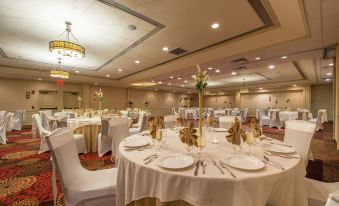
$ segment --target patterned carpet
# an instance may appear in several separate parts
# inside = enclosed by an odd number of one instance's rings
[[[4,145],[0,145],[0,206],[5,205],[15,206],[22,205],[32,206],[37,205],[45,206],[49,205],[53,205],[53,201],[51,181],[51,175],[52,165],[50,159],[50,153],[37,154],[40,142],[39,138],[33,139],[29,130],[17,131],[8,133],[8,144]],[[311,148],[315,161],[310,161],[307,170],[307,176],[316,179],[328,182],[339,181],[339,151],[335,150],[335,143],[332,137],[333,132],[333,123],[328,123],[324,125],[324,130],[316,133],[311,144]],[[84,167],[90,170],[95,170],[113,167],[114,163],[110,159],[110,153],[101,158],[98,157],[97,153],[89,153],[80,155],[81,162]],[[284,129],[277,129],[265,127],[263,130],[266,135],[283,141]],[[58,197],[58,206],[64,205],[61,190]]]
[[[38,205],[45,206],[53,205],[52,185],[51,183],[52,165],[50,159],[50,153],[48,152],[42,154],[38,154],[40,142],[39,138],[33,139],[29,130],[13,131],[8,134],[8,144],[4,145],[0,145],[0,205],[19,206],[33,206]],[[95,170],[113,167],[114,163],[110,159],[110,154],[107,154],[101,158],[98,157],[97,153],[90,153],[80,155],[82,165],[89,170]],[[62,194],[60,190],[58,200],[58,205],[63,205]]]

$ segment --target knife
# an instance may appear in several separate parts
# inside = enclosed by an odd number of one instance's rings
[[[194,170],[194,175],[197,176],[198,174],[199,167],[200,165],[200,161],[202,160],[197,160],[196,165],[195,172]]]
[[[157,157],[160,155],[154,155],[154,156],[150,158],[150,159],[143,163],[145,164],[146,164],[146,165],[150,163],[154,160],[158,158]]]
[[[285,170],[285,168],[279,166],[274,164],[271,162],[264,160],[262,160],[262,162],[273,167],[277,168],[278,169]]]
[[[235,174],[230,170],[222,160],[219,160],[219,163],[221,167],[227,170],[232,177],[236,178]]]
[[[217,167],[218,168],[221,173],[221,174],[225,174],[221,167],[217,164],[217,162],[213,159],[212,161],[216,168]]]

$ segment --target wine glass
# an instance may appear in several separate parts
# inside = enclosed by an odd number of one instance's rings
[[[246,133],[246,137],[247,137],[245,142],[248,146],[248,153],[250,156],[251,152],[251,145],[253,145],[255,141],[254,136],[252,132],[248,133]]]
[[[161,150],[160,149],[160,142],[162,139],[163,134],[162,136],[162,131],[159,127],[156,131],[156,135],[155,139],[157,143],[156,146],[157,151]]]

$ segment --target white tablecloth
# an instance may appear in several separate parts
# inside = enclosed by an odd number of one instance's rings
[[[119,148],[121,154],[118,165],[117,190],[117,205],[121,206],[146,197],[156,197],[162,202],[178,200],[183,200],[193,205],[200,206],[204,205],[215,206],[227,205],[232,206],[264,206],[267,202],[275,206],[307,206],[307,199],[305,189],[304,177],[306,173],[303,163],[298,159],[286,159],[278,157],[270,157],[271,160],[278,161],[283,164],[286,170],[284,171],[268,166],[261,170],[253,172],[248,172],[235,169],[231,169],[237,177],[236,179],[232,178],[226,171],[223,176],[211,162],[211,159],[219,159],[224,158],[229,155],[233,150],[231,145],[226,142],[224,133],[211,132],[207,134],[206,148],[204,150],[204,157],[208,163],[205,175],[194,176],[194,167],[178,171],[172,171],[160,168],[155,161],[148,165],[143,165],[143,159],[148,156],[154,153],[154,149],[149,149],[142,151],[125,152],[121,143]],[[161,155],[172,152],[187,153],[184,144],[180,143],[178,133],[172,130],[167,130],[164,135],[167,140],[167,149],[161,151]],[[259,145],[252,148],[252,154],[258,158],[263,159],[263,151]],[[221,144],[210,144],[212,136],[218,139]],[[192,154],[196,156],[197,149]]]
[[[285,122],[290,120],[294,120],[298,119],[298,112],[296,111],[280,111],[279,114],[279,118],[281,122],[282,120],[285,124]]]

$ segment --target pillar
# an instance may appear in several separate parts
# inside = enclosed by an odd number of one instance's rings
[[[91,95],[90,94],[90,85],[88,85],[84,84],[83,86],[82,84],[82,99],[83,97],[82,103],[82,107],[85,108],[89,108],[90,106]]]
[[[339,149],[339,94],[338,96],[339,88],[339,73],[337,69],[339,64],[339,47],[337,44],[336,49],[336,58],[334,59],[333,76],[333,87],[334,98],[333,96],[334,102],[334,123],[333,121],[334,127],[334,139],[336,140],[337,146],[338,151]]]
[[[241,95],[240,91],[241,90],[235,92],[235,106],[233,107],[240,108],[240,102],[241,104],[240,100],[241,102],[240,98],[241,100]]]

